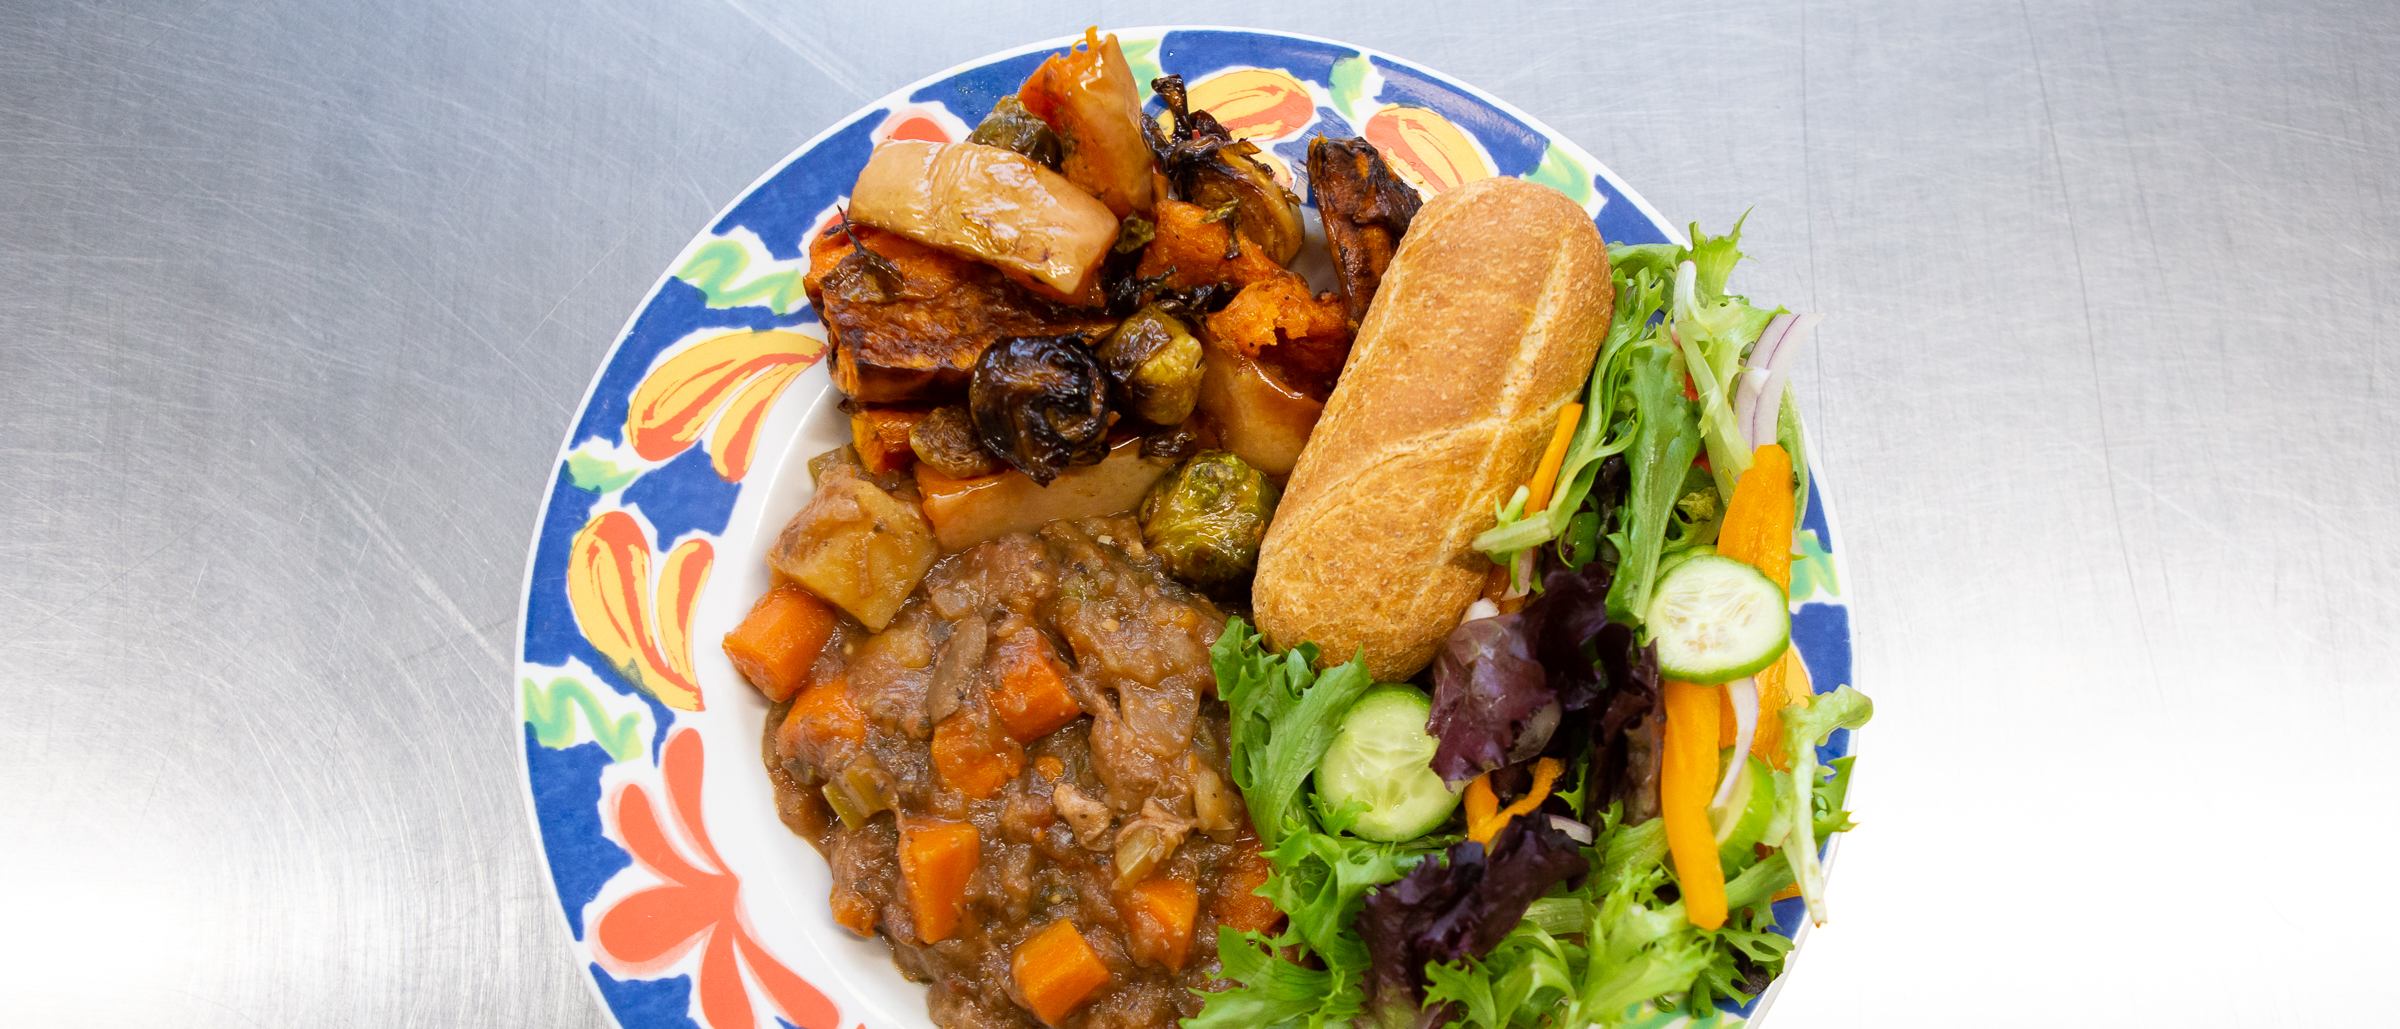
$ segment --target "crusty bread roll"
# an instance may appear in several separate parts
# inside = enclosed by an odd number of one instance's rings
[[[1495,522],[1495,504],[1531,476],[1563,406],[1585,383],[1614,309],[1606,245],[1582,208],[1555,190],[1509,177],[1469,183],[1428,201],[1411,224],[1359,328],[1353,351],[1293,472],[1261,549],[1253,595],[1257,625],[1278,649],[1313,640],[1329,665],[1363,651],[1367,667],[1381,681],[1402,681],[1421,669],[1480,592],[1492,565],[1469,544]]]

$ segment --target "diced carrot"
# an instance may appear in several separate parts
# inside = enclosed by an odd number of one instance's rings
[[[1226,866],[1217,884],[1214,911],[1217,922],[1224,927],[1247,932],[1267,932],[1282,920],[1282,914],[1272,902],[1256,893],[1268,880],[1273,868],[1260,851],[1258,841],[1244,837],[1237,846],[1236,854]]]
[[[1037,633],[1027,632],[1012,638],[999,648],[998,686],[991,695],[993,713],[1001,724],[1017,740],[1030,742],[1066,725],[1084,713],[1066,686],[1060,665],[1046,639]]]
[[[858,891],[837,888],[833,892],[830,905],[834,919],[837,924],[861,937],[869,937],[873,935],[877,919],[877,907]]]
[[[1198,910],[1198,891],[1194,882],[1171,876],[1161,876],[1134,886],[1120,901],[1135,958],[1154,961],[1173,971],[1181,971],[1188,957]]]
[[[1070,920],[1062,919],[1028,937],[1012,954],[1011,969],[1019,1001],[1046,1024],[1056,1025],[1112,979],[1110,971]]]
[[[1562,408],[1552,437],[1529,484],[1529,495],[1525,510],[1526,514],[1545,509],[1548,505],[1569,446],[1575,433],[1583,408],[1580,402],[1570,402]]]
[[[989,799],[1023,770],[1024,750],[1014,739],[979,727],[966,715],[957,713],[936,726],[931,745],[931,753],[936,772],[944,785],[973,799]]]
[[[835,628],[834,609],[797,584],[783,583],[762,595],[742,622],[723,638],[722,648],[739,673],[772,702],[788,700],[805,685],[808,671]]]
[[[1033,763],[1037,774],[1047,781],[1057,781],[1064,773],[1063,761],[1053,756],[1045,754],[1035,758]]]
[[[928,944],[953,936],[965,905],[968,887],[980,861],[979,831],[970,823],[908,818],[901,823],[898,856],[901,877],[919,940]]]
[[[787,755],[797,753],[805,746],[821,747],[836,741],[855,743],[865,741],[868,726],[864,715],[849,698],[847,678],[836,677],[803,691],[793,703],[778,731],[778,750]]]
[[[929,413],[919,408],[860,405],[850,418],[854,446],[863,464],[871,473],[882,475],[905,468],[914,461],[914,452],[910,442],[911,429]]]

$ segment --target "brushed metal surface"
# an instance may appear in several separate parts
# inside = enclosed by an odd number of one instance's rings
[[[2316,1025],[2375,1008],[2391,801],[2400,496],[2393,303],[2400,300],[2400,15],[2386,3],[1867,2],[1402,7],[1383,3],[820,5],[749,0],[109,3],[0,3],[0,468],[0,1023],[12,1025],[601,1025],[606,1019],[567,954],[523,812],[509,667],[526,539],[561,429],[612,335],[670,257],[741,186],[818,128],[892,86],[998,47],[1101,23],[1252,23],[1350,39],[1438,66],[1514,102],[1587,145],[1670,215],[1721,224],[1750,208],[1751,293],[1831,315],[1801,376],[1820,460],[1836,484],[1859,617],[1859,679],[1880,701],[1832,894],[1837,922],[1809,941],[1774,1025]]]

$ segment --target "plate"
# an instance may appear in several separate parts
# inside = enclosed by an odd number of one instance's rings
[[[779,821],[760,758],[765,701],[736,674],[716,644],[768,585],[764,551],[810,491],[804,461],[848,437],[824,368],[825,336],[802,291],[803,241],[829,220],[875,144],[886,139],[958,140],[1065,38],[976,59],[891,93],[807,142],[751,186],[688,245],[632,316],[598,371],[561,448],[530,548],[516,673],[527,803],[575,959],[616,1021],[629,1029],[662,1027],[838,1029],[927,1025],[922,988],[903,980],[881,941],[856,939],[829,919],[827,863]],[[1582,203],[1611,243],[1681,239],[1670,225],[1588,153],[1505,103],[1414,63],[1336,41],[1255,30],[1165,26],[1117,31],[1137,82],[1175,72],[1190,82],[1192,102],[1258,145],[1283,177],[1304,176],[1306,140],[1315,135],[1365,136],[1428,195],[1486,175],[1517,175],[1554,186]],[[1793,570],[1794,637],[1817,684],[1850,682],[1850,622],[1840,594],[1820,475]],[[1788,933],[1800,923],[1795,900],[1778,909]],[[1846,733],[1825,751],[1847,753]]]

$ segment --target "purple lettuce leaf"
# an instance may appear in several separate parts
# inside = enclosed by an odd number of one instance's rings
[[[1490,849],[1469,839],[1451,846],[1444,861],[1425,861],[1401,879],[1367,896],[1357,926],[1367,945],[1371,961],[1368,979],[1371,1005],[1383,1025],[1406,1025],[1419,1010],[1426,964],[1478,958],[1488,954],[1521,920],[1530,905],[1557,884],[1588,871],[1588,861],[1575,840],[1539,814],[1515,818],[1496,836]]]
[[[1582,648],[1609,625],[1605,603],[1611,574],[1604,562],[1592,561],[1581,569],[1553,568],[1544,577],[1542,591],[1518,612],[1463,622],[1444,641],[1433,662],[1433,703],[1427,729],[1440,741],[1430,767],[1454,786],[1492,769],[1541,753],[1564,712],[1582,711],[1598,700],[1608,683]]]

